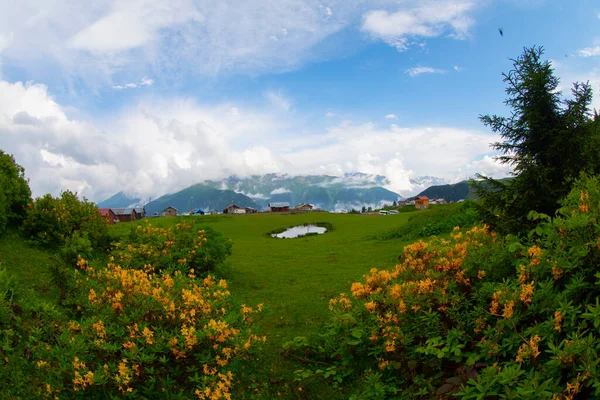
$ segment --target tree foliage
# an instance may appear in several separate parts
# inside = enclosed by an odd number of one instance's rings
[[[558,208],[558,200],[568,193],[573,179],[582,171],[596,172],[600,165],[597,148],[589,144],[598,142],[595,122],[591,120],[590,107],[592,99],[592,87],[587,83],[577,83],[573,85],[571,98],[562,98],[558,90],[559,80],[555,75],[550,62],[542,59],[544,51],[541,47],[525,48],[522,55],[514,61],[513,68],[508,74],[503,74],[508,97],[505,103],[512,111],[509,117],[484,115],[480,118],[483,123],[501,136],[503,140],[492,145],[494,149],[503,153],[497,158],[501,163],[510,165],[514,170],[514,179],[501,181],[479,175],[482,180],[472,182],[478,197],[483,200],[479,211],[483,220],[499,232],[520,234],[526,232],[532,225],[527,219],[528,212],[532,209],[552,216]]]
[[[13,156],[0,150],[0,235],[8,224],[17,224],[22,221],[26,213],[27,204],[31,202],[31,192],[24,174],[24,168],[17,164]]]
[[[23,233],[33,241],[45,245],[60,247],[72,236],[77,232],[86,237],[94,248],[106,249],[109,245],[109,237],[106,219],[100,214],[96,205],[84,198],[80,200],[76,193],[67,190],[62,192],[60,197],[55,198],[48,194],[35,200],[30,206],[22,226]]]

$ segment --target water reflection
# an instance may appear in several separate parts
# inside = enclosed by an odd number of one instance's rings
[[[290,228],[283,232],[276,234],[272,234],[272,237],[279,238],[294,238],[306,235],[312,233],[321,234],[325,233],[327,229],[325,227],[321,227],[313,225],[307,225],[305,226],[298,226]]]

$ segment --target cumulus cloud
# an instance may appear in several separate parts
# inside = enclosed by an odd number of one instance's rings
[[[442,69],[438,69],[430,67],[413,67],[415,68],[406,69],[405,72],[406,73],[410,75],[410,77],[415,77],[422,74],[444,74],[448,71]]]
[[[398,117],[394,114],[388,114],[384,116],[386,117],[384,118],[389,119],[398,119]]]
[[[74,190],[94,200],[100,200],[120,190],[142,197],[155,196],[174,191],[205,179],[217,179],[233,173],[241,176],[279,171],[281,161],[267,148],[259,144],[248,143],[244,138],[248,132],[265,132],[278,124],[260,113],[231,115],[229,106],[203,108],[188,100],[175,101],[163,104],[155,101],[124,109],[117,119],[106,124],[69,119],[64,108],[53,100],[45,86],[38,84],[8,83],[0,80],[0,91],[6,96],[0,96],[0,148],[14,155],[25,168],[35,195],[46,193],[58,194],[61,189]],[[253,139],[260,138],[258,133]]]
[[[403,195],[410,194],[413,187],[408,179],[426,174],[451,180],[460,169],[485,156],[493,155],[489,143],[500,140],[498,136],[482,132],[444,127],[429,127],[405,128],[394,125],[384,129],[379,128],[372,124],[357,124],[343,123],[330,129],[324,134],[312,139],[304,137],[304,146],[291,153],[286,154],[285,158],[290,162],[290,173],[335,173],[356,171],[385,176],[389,179],[388,188]],[[315,160],[328,160],[322,164]]]
[[[448,35],[457,39],[466,38],[473,21],[469,15],[475,6],[475,2],[467,0],[447,0],[433,1],[425,0],[418,2],[403,2],[399,3],[397,11],[391,12],[384,10],[373,10],[366,13],[363,19],[362,30],[369,33],[375,38],[380,39],[402,51],[406,50],[412,42],[417,43],[419,39]]]
[[[461,67],[454,65],[453,67],[454,71],[460,72],[462,69]]]
[[[178,190],[207,179],[217,180],[232,175],[243,177],[256,174],[272,173],[341,175],[347,172],[363,172],[387,177],[389,189],[404,195],[411,192],[410,177],[430,175],[451,179],[462,170],[485,172],[492,168],[485,156],[491,156],[489,144],[500,138],[482,132],[444,127],[425,127],[405,128],[394,125],[382,129],[371,123],[359,124],[344,122],[316,134],[296,133],[282,117],[274,118],[269,112],[248,109],[230,104],[208,107],[189,99],[182,98],[141,100],[133,106],[123,108],[112,119],[99,121],[72,119],[64,107],[54,100],[44,85],[0,82],[0,148],[12,154],[25,167],[34,195],[57,194],[63,189],[75,190],[93,200],[101,200],[121,190],[142,198],[153,197]],[[276,141],[272,141],[272,131],[282,132]]]
[[[336,115],[336,114],[332,112],[329,112],[325,113],[325,116],[328,117],[332,117]]]

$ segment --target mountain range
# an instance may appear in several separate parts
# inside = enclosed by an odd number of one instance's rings
[[[268,208],[268,202],[288,202],[292,206],[304,202],[312,204],[318,208],[331,211],[367,207],[378,208],[385,204],[403,199],[403,196],[384,188],[390,184],[387,178],[380,175],[360,173],[348,173],[338,177],[326,175],[293,176],[285,174],[274,174],[258,175],[242,178],[233,176],[217,181],[208,180],[189,187],[178,192],[165,195],[146,204],[146,212],[150,214],[161,211],[170,205],[185,213],[192,208],[198,207],[204,210],[221,210],[230,204],[263,210]],[[127,196],[123,191],[97,204],[102,208],[130,207],[144,205],[143,201],[138,198]],[[442,179],[428,176],[411,179],[412,194],[435,184],[446,183]]]

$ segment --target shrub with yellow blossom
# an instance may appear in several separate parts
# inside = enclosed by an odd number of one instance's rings
[[[337,375],[364,383],[357,386],[357,398],[373,396],[372,387],[379,387],[384,396],[427,398],[453,396],[468,398],[484,398],[501,394],[509,398],[544,398],[567,399],[600,397],[600,274],[600,184],[598,178],[582,178],[574,184],[573,189],[554,218],[532,212],[529,218],[538,219],[538,225],[526,239],[509,236],[500,239],[483,227],[454,231],[449,238],[434,238],[406,246],[398,264],[391,270],[372,270],[361,282],[352,283],[350,295],[344,294],[330,301],[333,318],[325,333],[308,348],[303,349],[304,353],[337,366]]]
[[[263,307],[235,306],[231,301],[231,295],[226,281],[210,275],[198,276],[193,268],[181,269],[162,267],[163,258],[156,255],[156,242],[144,247],[139,243],[131,244],[132,258],[122,249],[118,247],[107,266],[96,266],[80,258],[75,273],[75,290],[81,297],[73,300],[77,306],[79,317],[70,321],[62,327],[55,344],[39,354],[39,358],[50,372],[43,379],[55,391],[69,395],[100,396],[107,393],[128,397],[223,399],[231,398],[236,372],[267,338],[252,333],[252,317]],[[200,254],[207,240],[202,231],[197,231],[186,225],[179,225],[176,230],[193,231],[194,239],[179,242],[177,234],[167,230],[162,237],[173,242],[169,248]],[[150,233],[154,228],[144,225],[142,236]],[[137,268],[144,257],[149,268]],[[195,257],[187,259],[194,265]]]
[[[231,242],[223,238],[221,234],[209,228],[199,229],[194,222],[182,222],[171,228],[159,228],[146,220],[143,224],[134,227],[116,243],[112,254],[115,263],[146,271],[173,270],[179,270],[185,273],[192,269],[198,274],[214,271],[216,267],[224,262],[225,258],[231,254]]]
[[[48,246],[61,247],[74,233],[85,234],[94,248],[106,249],[109,245],[109,237],[106,219],[100,214],[96,205],[84,198],[79,198],[76,193],[66,190],[58,197],[53,197],[49,194],[35,199],[29,206],[22,226],[22,230],[26,236],[34,242]]]

